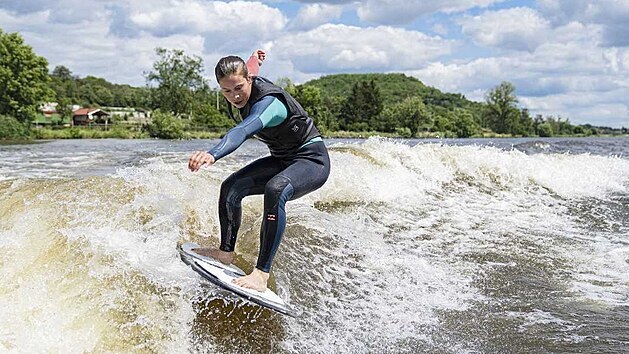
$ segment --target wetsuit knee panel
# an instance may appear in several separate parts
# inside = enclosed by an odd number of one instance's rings
[[[279,175],[281,176],[276,176],[271,179],[265,186],[265,195],[269,195],[278,196],[283,193],[285,189],[289,186],[291,182],[289,178]],[[291,188],[292,190],[292,185]]]
[[[291,183],[290,179],[284,176],[275,176],[266,184],[265,189],[265,209],[269,210],[269,209],[277,207],[280,201],[284,203],[291,198],[294,192],[294,189]]]
[[[220,196],[221,200],[233,206],[239,206],[241,201],[248,193],[250,187],[252,183],[249,178],[236,178],[232,175],[225,180],[221,185],[221,189]]]

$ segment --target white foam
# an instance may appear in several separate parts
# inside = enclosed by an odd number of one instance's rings
[[[337,144],[331,148],[332,173],[325,187],[287,205],[289,224],[274,266],[279,294],[304,311],[300,319],[271,320],[288,334],[278,339],[281,349],[297,352],[380,352],[410,343],[453,352],[475,352],[474,344],[432,335],[441,331],[441,312],[466,312],[473,303],[486,300],[476,280],[491,273],[521,266],[517,261],[496,261],[489,255],[531,260],[549,267],[567,267],[557,271],[571,275],[571,289],[584,299],[612,306],[626,305],[629,291],[627,235],[623,228],[590,231],[573,211],[584,200],[606,200],[612,194],[627,195],[629,183],[629,160],[615,157],[559,154],[532,155],[490,147],[425,144],[410,146],[389,140],[369,139],[363,144]],[[179,260],[175,245],[186,240],[214,246],[218,243],[217,199],[221,180],[251,158],[233,157],[195,174],[186,170],[186,155],[177,153],[143,160],[143,165],[119,169],[113,176],[42,181],[18,179],[0,196],[0,212],[3,216],[0,238],[2,282],[0,294],[0,348],[7,350],[58,350],[97,351],[107,337],[121,345],[111,351],[153,350],[170,352],[200,350],[190,333],[200,279]],[[244,200],[244,223],[237,250],[246,262],[255,263],[262,204],[261,196]],[[540,308],[539,313],[513,315],[524,319],[523,332],[532,326],[549,324],[565,325]],[[146,347],[139,347],[120,333],[137,333],[146,338]],[[61,252],[53,247],[61,241],[73,248]],[[76,264],[62,263],[69,259],[78,259]],[[64,279],[67,283],[62,289],[56,285]]]

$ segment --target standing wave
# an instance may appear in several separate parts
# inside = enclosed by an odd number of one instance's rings
[[[598,341],[587,342],[593,335],[568,315],[594,303],[600,308],[612,309],[629,305],[627,200],[629,193],[629,160],[618,157],[560,154],[530,154],[480,146],[408,145],[385,139],[370,139],[362,143],[340,143],[331,145],[332,173],[325,187],[287,205],[288,225],[272,271],[271,287],[302,313],[298,319],[287,318],[238,299],[206,283],[178,259],[177,244],[190,241],[217,246],[219,233],[216,202],[221,181],[245,161],[229,160],[193,175],[186,170],[184,155],[174,159],[150,158],[141,166],[124,167],[109,176],[49,179],[19,178],[0,182],[0,309],[0,347],[1,351],[128,352],[278,352],[297,353],[416,352],[437,351],[451,353],[536,350],[541,343],[552,351],[580,348],[585,343],[613,347],[613,340],[599,334]],[[254,196],[243,201],[243,220],[235,264],[250,272],[257,256],[262,197]]]

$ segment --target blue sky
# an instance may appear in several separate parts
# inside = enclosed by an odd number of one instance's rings
[[[48,59],[51,69],[58,65],[66,65],[75,75],[103,77],[112,82],[140,86],[145,84],[143,73],[150,70],[156,58],[154,47],[183,49],[187,54],[202,56],[210,82],[215,62],[222,56],[232,54],[247,56],[257,47],[267,50],[268,58],[262,68],[262,74],[272,79],[287,77],[298,83],[332,73],[401,72],[447,92],[461,93],[473,100],[482,101],[486,92],[504,80],[515,84],[520,106],[529,108],[533,114],[561,116],[575,123],[589,123],[614,127],[629,126],[629,0],[518,0],[453,0],[433,1],[387,0],[269,1],[139,0],[7,0],[0,2],[0,28],[6,32],[19,32],[35,51]]]

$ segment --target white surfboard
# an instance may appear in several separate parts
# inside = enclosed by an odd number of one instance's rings
[[[226,265],[215,259],[201,255],[192,250],[201,247],[195,243],[185,243],[178,248],[182,260],[203,277],[214,284],[259,305],[292,317],[297,317],[296,312],[282,299],[274,292],[267,288],[265,292],[261,292],[253,289],[248,289],[232,283],[233,279],[246,275],[241,269],[234,265]]]

